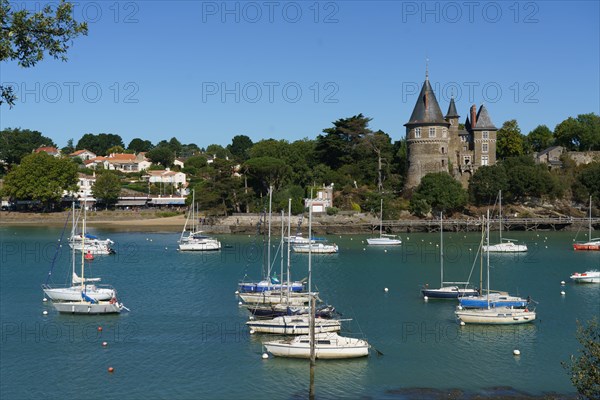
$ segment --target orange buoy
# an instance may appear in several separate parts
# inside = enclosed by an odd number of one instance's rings
[[[113,373],[114,372],[114,368],[113,367],[109,367],[108,370],[109,373]]]
[[[89,250],[85,255],[85,259],[88,260],[93,260],[94,258],[94,257]]]
[[[102,327],[100,326],[96,329],[100,332],[102,331]]]

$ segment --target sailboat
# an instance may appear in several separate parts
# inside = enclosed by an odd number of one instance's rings
[[[576,272],[574,272],[570,277],[570,279],[576,283],[600,283],[600,271],[596,270],[590,270],[582,273]]]
[[[341,321],[334,319],[316,318],[314,305],[318,294],[311,292],[312,266],[312,252],[309,252],[308,285],[308,293],[292,293],[288,291],[285,296],[288,305],[293,304],[294,299],[298,299],[298,296],[307,296],[310,303],[311,309],[310,315],[303,314],[290,316],[286,315],[264,320],[251,320],[245,323],[253,332],[290,335],[308,334],[312,323],[319,332],[335,332],[341,330]],[[312,211],[309,211],[309,236],[310,238],[312,223]]]
[[[455,312],[456,318],[460,321],[465,323],[498,325],[521,324],[531,322],[536,319],[536,312],[527,308],[517,308],[506,306],[493,306],[490,300],[490,262],[489,251],[487,251],[487,300],[485,308],[466,309],[459,305]],[[489,246],[489,210],[486,228],[486,240]]]
[[[82,251],[81,258],[81,270],[80,285],[78,293],[78,299],[75,301],[69,301],[61,300],[53,302],[53,306],[59,313],[80,314],[103,314],[120,313],[122,309],[126,309],[123,304],[118,301],[116,297],[116,292],[110,300],[98,300],[90,296],[87,291],[89,285],[86,285],[85,268],[85,255]],[[85,245],[85,207],[82,225],[83,229],[82,231],[83,245]]]
[[[502,235],[503,220],[502,219],[502,191],[499,191],[499,229],[500,243],[492,245],[488,244],[483,247],[483,251],[495,252],[508,253],[520,252],[524,252],[528,251],[527,245],[520,245],[516,244],[514,239],[503,238]]]
[[[392,245],[399,245],[403,242],[399,239],[397,235],[383,234],[383,199],[381,199],[380,212],[380,221],[379,238],[368,238],[366,242],[370,245],[377,245],[381,246]]]
[[[197,221],[195,197],[195,190],[192,190],[192,203],[180,238],[178,247],[179,251],[202,251],[221,250],[221,243],[217,239],[204,235],[202,231],[197,229]],[[187,226],[191,218],[192,222],[191,230],[188,233]]]
[[[588,236],[589,241],[574,243],[572,248],[577,251],[581,250],[594,251],[600,251],[600,238],[592,238],[592,196],[590,196],[589,207],[589,213]]]
[[[72,270],[70,278],[70,284],[60,286],[48,283],[52,273],[52,269],[49,271],[46,283],[42,285],[43,292],[53,301],[77,301],[81,299],[81,283],[85,284],[85,291],[88,296],[95,300],[109,300],[116,296],[115,290],[109,286],[101,287],[95,283],[100,282],[101,278],[89,278],[83,279],[79,277],[75,271],[75,249],[71,247]],[[75,230],[76,225],[74,214],[72,220],[72,234]],[[74,202],[72,208],[74,211]]]
[[[115,243],[110,239],[101,239],[94,235],[92,235],[86,232],[77,233],[73,230],[69,239],[69,246],[74,250],[93,255],[106,255],[115,254],[115,250],[111,247]],[[85,206],[85,200],[84,202],[84,208]]]
[[[466,287],[470,282],[444,282],[444,255],[443,251],[444,247],[443,238],[443,226],[442,213],[440,213],[440,263],[441,287],[436,289],[432,289],[425,285],[421,290],[423,296],[425,297],[439,299],[454,299],[465,296],[476,296],[480,293],[475,289]],[[458,285],[463,285],[463,287],[459,287]]]

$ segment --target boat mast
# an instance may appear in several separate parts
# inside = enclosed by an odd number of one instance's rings
[[[84,200],[83,220],[82,223],[82,243],[81,254],[82,252],[81,261],[81,291],[85,293],[85,278],[84,274],[85,254],[85,245],[86,225],[86,221],[87,209],[86,200]]]
[[[500,243],[502,243],[502,192],[500,189],[499,194],[499,231]],[[489,215],[488,218],[489,220]],[[489,247],[489,242],[488,245]]]
[[[488,222],[486,228],[486,232],[487,254],[487,286],[487,302],[488,310],[490,307],[489,301],[490,285],[490,258],[489,245],[490,247],[489,240],[489,231],[490,227],[489,220],[489,209],[487,213],[487,218]]]
[[[444,286],[443,271],[443,262],[444,258],[443,249],[443,224],[442,219],[443,215],[441,211],[440,213],[440,259],[441,279],[441,284],[440,288]]]
[[[381,199],[380,212],[380,239],[382,236],[382,232],[383,214],[383,198]]]
[[[72,204],[72,230],[71,237],[72,243],[73,245],[71,250],[72,260],[72,272],[71,279],[73,287],[76,282],[74,281],[75,273],[75,242],[76,230],[75,209],[75,201],[73,201]]]
[[[590,194],[589,207],[589,220],[588,237],[588,241],[591,241],[592,239],[592,197]]]
[[[290,238],[291,232],[291,203],[292,199],[290,197],[288,200],[288,235],[287,256],[287,280],[288,292],[288,296],[289,298],[290,284],[291,286],[290,277],[290,270],[291,260],[290,262],[291,248]]]
[[[284,256],[283,252],[284,244],[284,211],[282,208],[281,213],[281,230],[280,253],[280,278],[279,276],[280,282],[280,304],[283,300],[283,293],[284,271]],[[289,291],[289,286],[288,289]]]
[[[272,207],[272,186],[270,186],[269,189],[269,205],[268,228],[268,235],[267,258],[267,280],[269,280],[271,275],[271,263],[270,259],[271,245],[271,237]]]

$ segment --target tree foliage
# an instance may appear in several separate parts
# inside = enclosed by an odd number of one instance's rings
[[[517,122],[515,119],[504,122],[502,127],[498,130],[497,135],[496,150],[498,159],[502,159],[508,157],[519,156],[524,154],[524,140]]]
[[[90,133],[86,133],[81,137],[76,146],[76,150],[81,150],[86,149],[96,154],[105,156],[109,154],[108,150],[115,146],[120,146],[120,148],[124,148],[123,140],[120,135],[107,133],[94,134]]]
[[[24,9],[13,11],[11,3],[7,0],[0,0],[0,62],[16,60],[19,66],[26,68],[32,67],[44,58],[46,53],[52,57],[63,61],[67,60],[66,54],[74,39],[81,35],[87,35],[88,30],[87,23],[79,23],[73,19],[73,5],[62,0],[57,6],[48,5],[38,12],[32,13]],[[11,86],[0,86],[0,106],[5,102],[10,106],[14,105],[16,98]]]
[[[246,161],[249,157],[248,151],[253,147],[253,142],[248,136],[244,135],[237,135],[232,138],[232,143],[226,147],[232,155],[239,161]]]
[[[564,147],[569,150],[580,151],[596,151],[600,150],[600,117],[593,112],[588,114],[581,114],[574,118],[570,117],[560,123],[555,127],[554,134],[556,144]]]
[[[252,158],[246,161],[245,165],[250,176],[253,177],[260,192],[267,193],[269,187],[271,186],[275,189],[280,188],[286,176],[288,176],[291,171],[290,167],[282,160],[274,157],[265,156],[263,157]]]
[[[600,327],[598,323],[598,318],[596,315],[584,326],[577,320],[577,327],[576,338],[581,346],[577,356],[571,355],[569,362],[562,362],[563,367],[569,371],[571,382],[581,396],[586,399],[595,400],[600,399]]]
[[[93,196],[107,207],[116,204],[121,191],[121,185],[119,177],[114,173],[110,171],[104,171],[98,175],[92,189]]]
[[[27,129],[13,128],[7,128],[0,131],[0,160],[3,160],[7,165],[15,164],[19,164],[24,156],[31,154],[33,150],[34,150],[41,146],[55,146],[54,142],[50,138],[43,136],[40,132]]]
[[[24,157],[19,165],[6,175],[4,182],[3,194],[8,197],[14,200],[38,200],[45,204],[47,208],[51,208],[53,204],[60,202],[63,195],[63,191],[77,191],[77,165],[69,159],[65,158],[57,158],[49,155],[44,152],[41,152]]]
[[[525,144],[527,152],[539,152],[553,145],[554,139],[553,132],[545,125],[539,125],[529,133],[525,139]]]
[[[127,147],[127,149],[137,153],[150,151],[153,147],[152,143],[148,140],[144,140],[140,138],[135,138],[133,139],[132,139]]]
[[[495,165],[491,166],[482,166],[476,171],[470,180],[469,185],[469,193],[471,201],[479,205],[488,205],[493,204],[500,190],[506,190],[508,187],[508,178],[506,171],[502,165]]]
[[[411,210],[421,210],[421,215],[424,208],[428,205],[433,212],[451,212],[459,210],[467,204],[467,192],[462,188],[461,184],[446,172],[431,173],[424,176],[416,189],[411,202]]]
[[[161,165],[165,168],[172,166],[175,159],[175,154],[173,150],[168,146],[162,145],[164,146],[158,146],[146,153],[146,157],[153,163],[157,163]]]
[[[587,191],[586,199],[590,195],[600,200],[600,162],[594,162],[582,170],[577,176],[577,180]]]

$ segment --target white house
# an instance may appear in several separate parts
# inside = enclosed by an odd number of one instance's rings
[[[175,188],[179,190],[183,193],[187,185],[186,174],[181,172],[172,171],[168,168],[164,170],[153,170],[147,171],[147,175],[143,177],[148,180],[149,183],[156,184],[171,185]]]
[[[98,156],[94,153],[86,149],[81,149],[83,150],[78,150],[70,154],[69,157],[72,158],[78,157],[83,161],[89,160],[97,157]]]
[[[334,183],[328,186],[323,185],[323,188],[318,190],[315,198],[309,199],[305,199],[305,207],[311,207],[313,213],[319,213],[326,212],[326,209],[333,206],[333,189]]]
[[[94,201],[92,193],[92,188],[96,181],[96,177],[95,174],[90,176],[82,173],[78,173],[78,179],[77,184],[78,188],[77,192],[69,192],[65,191],[63,194],[64,197],[71,196],[80,199],[88,199]]]
[[[34,150],[33,153],[37,153],[44,152],[52,156],[56,157],[60,157],[62,155],[61,154],[60,150],[55,147],[51,146],[40,146],[40,147]]]

